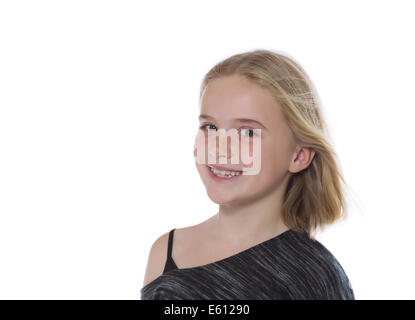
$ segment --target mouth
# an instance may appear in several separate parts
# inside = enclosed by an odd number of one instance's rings
[[[243,171],[232,170],[226,169],[219,170],[217,165],[215,166],[207,165],[207,169],[208,169],[210,173],[212,178],[217,181],[226,181],[233,180],[242,175],[243,175]]]

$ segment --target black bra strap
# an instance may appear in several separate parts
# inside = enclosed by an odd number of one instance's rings
[[[170,270],[177,269],[177,267],[173,259],[172,258],[172,254],[173,238],[175,229],[172,229],[169,233],[168,243],[167,252],[167,257],[165,267],[163,273],[163,274],[168,271]]]

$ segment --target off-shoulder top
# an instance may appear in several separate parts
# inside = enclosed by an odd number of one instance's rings
[[[302,233],[289,229],[274,237],[224,259],[196,267],[184,268],[179,269],[172,258],[174,228],[169,233],[168,245],[165,266],[162,275],[143,286],[140,291],[142,300],[243,300],[247,299],[290,300],[294,299],[305,300],[338,300],[355,300],[354,293],[350,282],[344,270],[338,261],[330,251],[316,239],[310,239],[307,233]]]

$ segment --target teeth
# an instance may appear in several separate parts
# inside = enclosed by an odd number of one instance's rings
[[[212,172],[216,175],[222,177],[232,177],[238,175],[240,175],[240,172],[228,171],[224,171],[218,170],[212,167],[209,167]]]

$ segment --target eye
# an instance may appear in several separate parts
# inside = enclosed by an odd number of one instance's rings
[[[252,137],[254,136],[254,132],[253,129],[249,128],[242,128],[241,127],[240,132],[247,137]]]
[[[216,126],[215,126],[211,124],[203,124],[198,128],[203,129],[205,129],[205,127],[211,126],[215,128],[215,131],[217,129]],[[210,131],[208,128],[207,131]]]

